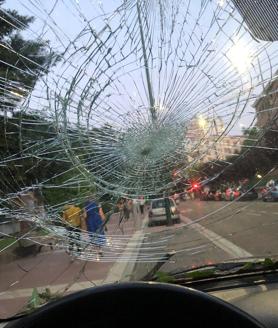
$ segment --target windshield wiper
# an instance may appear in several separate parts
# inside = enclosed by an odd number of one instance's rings
[[[170,272],[165,272],[157,270],[157,266],[152,269],[150,273],[143,278],[145,280],[161,282],[176,283],[182,283],[201,280],[211,278],[225,277],[230,276],[241,275],[249,273],[257,273],[276,272],[278,269],[278,261],[268,258],[263,259],[257,259],[232,261],[209,265],[205,265],[194,269],[177,270]],[[162,265],[160,263],[159,269]]]

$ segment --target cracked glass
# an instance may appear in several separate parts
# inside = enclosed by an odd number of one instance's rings
[[[256,6],[249,1],[223,0],[113,0],[97,1],[31,0],[5,1],[0,2],[0,199],[0,318],[7,318],[33,310],[50,301],[58,299],[71,292],[111,282],[151,279],[169,281],[169,273],[192,269],[236,259],[275,259],[277,246],[278,184],[277,158],[278,54],[276,24],[268,23],[277,19],[269,8],[275,5],[275,1],[262,1]]]

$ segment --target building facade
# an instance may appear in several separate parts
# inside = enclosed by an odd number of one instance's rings
[[[265,88],[260,96],[255,102],[252,106],[256,109],[257,123],[256,122],[257,127],[262,129],[268,127],[278,127],[278,72],[276,72],[276,77],[270,82],[268,84]]]
[[[226,160],[229,157],[240,153],[245,137],[243,136],[239,136],[225,135],[224,131],[225,127],[223,121],[218,117],[211,120],[206,120],[199,117],[195,117],[192,121],[187,131],[186,136],[188,151],[188,161],[195,161],[202,163],[219,160],[222,161]]]

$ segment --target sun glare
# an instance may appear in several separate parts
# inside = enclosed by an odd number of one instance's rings
[[[245,72],[249,69],[251,64],[251,60],[250,51],[247,46],[240,42],[236,42],[230,49],[227,54],[227,56],[231,62],[231,63],[236,70],[241,74]]]

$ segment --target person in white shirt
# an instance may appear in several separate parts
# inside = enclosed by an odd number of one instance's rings
[[[141,196],[139,201],[140,207],[140,211],[142,215],[144,214],[144,210],[145,200],[143,196]]]

